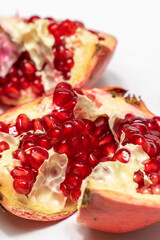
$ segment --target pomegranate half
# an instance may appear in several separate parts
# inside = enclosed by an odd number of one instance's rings
[[[76,21],[72,21],[68,19],[63,21],[55,20],[52,18],[47,18],[43,19],[37,16],[33,16],[28,19],[18,17],[6,18],[1,17],[0,20],[0,102],[10,105],[18,105],[34,99],[47,93],[52,92],[56,84],[62,81],[66,81],[75,87],[80,87],[84,86],[91,87],[99,79],[111,58],[115,49],[117,42],[115,38],[107,34],[87,30],[81,22]]]
[[[78,222],[90,227],[100,230],[112,232],[127,232],[150,225],[160,219],[159,211],[160,177],[160,118],[155,116],[147,109],[142,101],[127,95],[124,89],[114,87],[108,88],[81,89],[73,88],[67,83],[59,83],[55,89],[53,95],[42,97],[31,102],[10,110],[0,116],[0,184],[1,204],[13,214],[33,220],[48,221],[65,218],[73,213],[77,207],[77,201],[79,211]]]

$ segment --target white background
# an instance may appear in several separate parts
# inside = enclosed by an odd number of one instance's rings
[[[51,0],[53,1],[46,0],[42,1],[30,0],[0,0],[0,15],[7,16],[14,15],[17,11],[22,16],[28,16],[37,14],[43,17],[50,16],[61,19],[67,18],[81,20],[85,23],[88,28],[100,30],[111,34],[117,37],[118,41],[118,45],[114,56],[107,70],[97,85],[98,86],[108,85],[111,86],[120,86],[126,88],[132,93],[136,93],[137,96],[141,95],[142,98],[153,113],[160,115],[160,96],[159,92],[160,86],[160,0],[150,0],[76,0]],[[129,233],[121,234],[114,234],[101,232],[80,226],[76,222],[76,214],[66,220],[56,223],[40,223],[21,219],[10,214],[0,213],[0,239],[4,240],[8,239],[39,240],[43,239],[72,240],[135,240],[148,240],[152,239],[156,240],[160,240],[160,223],[155,224],[145,229]]]

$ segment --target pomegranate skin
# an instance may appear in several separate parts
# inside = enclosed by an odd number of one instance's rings
[[[21,206],[13,207],[12,207],[8,204],[8,200],[2,197],[3,201],[1,203],[5,209],[6,210],[19,217],[24,218],[29,220],[40,221],[46,222],[51,221],[56,221],[64,219],[70,216],[76,211],[76,207],[71,211],[54,214],[46,215],[46,216],[42,214],[37,212],[38,211],[32,212],[30,212],[22,209]]]
[[[106,232],[118,233],[122,233],[137,230],[148,226],[159,221],[160,219],[160,204],[151,202],[153,201],[146,201],[141,198],[140,200],[129,195],[125,195],[117,192],[106,190],[100,190],[96,189],[86,188],[84,196],[81,207],[80,207],[78,216],[77,221],[81,224],[94,229]]]

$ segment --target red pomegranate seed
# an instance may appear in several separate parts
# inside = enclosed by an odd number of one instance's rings
[[[60,23],[59,28],[60,32],[61,30],[62,35],[68,36],[68,37],[74,34],[77,28],[77,25],[72,21],[68,19]]]
[[[28,160],[27,157],[27,156],[24,150],[20,149],[17,149],[13,154],[13,158],[16,159],[20,160],[21,164],[21,165],[25,167],[25,166],[29,166],[30,165]]]
[[[98,136],[102,135],[109,130],[108,119],[109,118],[104,117],[100,117],[98,118],[94,121],[95,127],[94,134]]]
[[[4,151],[8,150],[10,147],[8,143],[4,141],[1,141],[0,144],[0,153],[2,153]]]
[[[63,88],[67,89],[72,90],[72,87],[69,83],[61,82],[56,85],[56,89]]]
[[[150,145],[149,144],[143,136],[139,134],[133,134],[129,140],[131,144],[132,143],[136,145],[141,145],[144,151],[147,152],[149,151],[150,147]]]
[[[31,165],[34,169],[38,169],[44,161],[45,160],[49,158],[49,155],[47,151],[39,147],[34,147],[32,148],[31,149],[29,155],[29,160]]]
[[[29,18],[28,21],[30,23],[34,23],[36,21],[40,19],[40,17],[38,16],[33,16]]]
[[[30,191],[31,187],[28,181],[23,179],[14,179],[13,184],[15,191],[20,194],[28,194]]]
[[[160,117],[157,116],[153,118],[154,122],[156,123],[157,129],[159,132],[160,130]]]
[[[80,136],[76,136],[76,137],[72,139],[72,145],[74,152],[74,154],[80,152],[82,148],[82,137]],[[85,147],[84,148],[85,150]]]
[[[44,88],[41,82],[41,80],[37,79],[36,78],[32,84],[32,89],[34,93],[38,96],[41,96],[44,92]]]
[[[91,172],[91,168],[89,166],[82,162],[78,162],[78,163],[74,162],[76,163],[73,163],[72,168],[73,175],[74,174],[82,178],[84,178],[90,174]]]
[[[38,136],[34,133],[29,132],[25,135],[24,135],[21,141],[22,142],[26,141],[24,140],[33,139],[31,140],[36,141],[37,137]]]
[[[160,162],[155,159],[152,159],[152,160],[144,164],[145,166],[145,170],[146,174],[157,173],[159,172],[160,168]]]
[[[21,134],[21,132],[25,132],[29,131],[30,127],[29,122],[30,124],[30,120],[26,114],[21,114],[17,117],[16,121],[16,125],[17,129]]]
[[[57,22],[56,24],[55,22],[50,24],[49,23],[48,30],[48,31],[53,35],[56,40],[56,41],[60,39],[61,33],[58,28]]]
[[[15,178],[20,179],[28,180],[31,184],[32,183],[34,182],[34,177],[33,173],[28,170],[30,169],[26,169],[22,167],[16,166],[11,172],[12,177],[15,179]]]
[[[63,193],[64,195],[65,196],[67,197],[69,195],[69,191],[65,182],[63,182],[62,184],[61,182],[60,189]]]
[[[55,22],[55,20],[51,17],[46,17],[45,19],[49,21],[50,22]]]
[[[57,47],[56,45],[57,56],[56,56],[59,61],[62,61],[60,60],[65,61],[68,59],[72,59],[73,57],[73,51],[70,49],[65,48],[65,46],[63,45],[58,45]]]
[[[69,80],[71,77],[71,73],[67,71],[62,71],[62,74],[65,81]]]
[[[109,131],[101,137],[99,142],[99,146],[101,146],[105,144],[110,143],[112,141],[113,141],[112,133]]]
[[[52,112],[52,116],[59,121],[62,122],[69,120],[73,118],[73,111],[67,110],[53,110]]]
[[[65,107],[63,108],[69,110],[73,110],[73,109],[75,106],[77,102],[77,97],[75,97],[73,98],[66,103],[63,107]]]
[[[87,158],[87,152],[83,149],[82,148],[80,152],[75,154],[74,159],[76,161],[85,161]]]
[[[63,59],[55,58],[54,63],[56,69],[60,71],[69,72],[72,68],[74,65],[74,63],[73,58],[64,59],[63,57]]]
[[[32,128],[34,131],[41,130],[39,131],[44,131],[44,130],[41,119],[37,118],[39,119],[33,119],[31,123]]]
[[[81,190],[78,188],[71,190],[70,196],[73,202],[74,201],[76,204],[81,194]]]
[[[73,122],[74,122],[76,126],[77,132],[78,135],[82,135],[84,131],[85,127],[85,124],[82,120],[78,119],[74,119]]]
[[[156,156],[158,154],[158,150],[156,145],[153,143],[151,142],[149,143],[150,147],[150,148],[146,150],[149,150],[145,152],[151,157]]]
[[[62,128],[64,135],[67,139],[70,139],[74,137],[75,135],[76,137],[77,131],[77,127],[75,122],[70,120],[71,121],[67,121],[63,123]]]
[[[67,156],[71,156],[72,154],[73,149],[72,148],[71,144],[69,140],[63,140],[63,141],[59,143],[54,147],[56,152],[60,154],[64,154],[63,153],[67,155]]]
[[[45,129],[46,130],[51,129],[49,128],[55,127],[59,125],[57,121],[55,121],[57,120],[53,118],[52,114],[49,114],[42,117],[42,119],[43,125]]]
[[[123,148],[122,148],[118,150],[114,155],[112,159],[112,161],[116,161],[117,160],[123,163],[127,163],[130,159],[130,153],[127,149]]]
[[[20,65],[21,69],[25,75],[34,75],[36,71],[36,68],[34,64],[31,60],[26,60],[26,59],[22,61],[21,61]]]
[[[1,121],[0,122],[0,132],[2,132],[9,133],[9,129],[8,125]]]
[[[36,145],[34,141],[35,140],[29,139],[27,139],[23,141],[21,145],[21,148],[25,150],[33,147]]]
[[[133,114],[128,113],[128,114],[125,115],[125,120],[129,122],[135,117]]]
[[[53,96],[53,101],[56,105],[60,107],[64,107],[65,104],[74,97],[74,95],[72,91],[68,89],[60,88],[56,89],[55,90]]]
[[[49,140],[51,145],[54,146],[57,142],[62,140],[63,136],[63,132],[61,128],[59,127],[52,127],[54,128],[50,128],[47,132],[47,136]]]
[[[73,188],[80,186],[82,182],[82,178],[81,180],[79,177],[72,174],[68,174],[66,177],[67,186],[71,189],[75,189]]]
[[[93,148],[93,147],[91,143],[92,142],[91,138],[88,134],[84,134],[84,136],[83,134],[81,140],[82,138],[82,144],[85,151],[90,152]]]
[[[75,23],[77,27],[84,28],[85,27],[83,23],[79,21],[74,21],[74,23]]]
[[[89,154],[88,159],[89,162],[91,167],[95,167],[100,161],[100,155],[97,150],[94,150],[93,152]]]
[[[79,88],[74,88],[74,90],[77,94],[82,95],[84,95],[81,89]]]
[[[144,135],[145,134],[149,131],[148,130],[145,124],[141,123],[132,123],[131,126],[139,129],[142,135],[143,134]]]
[[[134,117],[131,122],[132,123],[141,123],[146,124],[147,123],[146,119],[145,119],[141,117]]]
[[[114,154],[117,149],[117,145],[119,144],[112,142],[111,143],[104,145],[103,146],[102,151],[103,149],[103,154],[106,156]]]
[[[153,185],[155,185],[160,184],[160,175],[157,173],[151,173],[149,176],[150,180],[151,180]]]
[[[51,148],[51,141],[50,143],[49,139],[47,139],[45,135],[43,136],[38,137],[37,142],[38,146],[39,146],[48,150]]]
[[[91,143],[93,148],[97,148],[99,145],[99,140],[98,136],[92,135],[90,135],[91,139]]]
[[[146,187],[148,186],[143,186],[142,189],[141,187],[139,192],[142,194],[152,194],[152,191],[150,186]]]
[[[20,93],[18,89],[11,83],[10,83],[8,84],[7,84],[4,90],[4,93],[10,98],[14,99],[18,99],[20,97]]]
[[[118,138],[120,139],[122,133],[124,132],[125,133],[130,125],[128,124],[122,124],[124,125],[120,125],[118,129],[116,125],[116,129],[114,129],[117,134]]]
[[[10,78],[10,82],[14,85],[18,85],[19,81],[19,80],[18,76],[11,76]]]
[[[89,133],[93,132],[94,127],[94,123],[90,120],[86,119],[82,119],[85,124],[84,135],[85,133]]]
[[[156,130],[157,126],[154,120],[152,119],[147,119],[147,126],[149,130]]]
[[[151,189],[153,194],[158,194],[159,196],[160,192],[160,184],[156,185],[153,186],[152,184]]]
[[[143,185],[144,183],[144,176],[143,172],[141,172],[140,170],[134,173],[133,181],[137,183],[139,185]]]
[[[125,128],[123,128],[123,132],[125,133],[125,138],[131,139],[129,138],[131,138],[133,134],[141,134],[140,130],[136,127],[131,125],[129,127]]]
[[[23,77],[25,76],[21,77],[19,81],[20,81],[19,84],[20,84],[20,88],[25,89],[26,89],[31,86],[31,83],[27,81],[25,77]]]

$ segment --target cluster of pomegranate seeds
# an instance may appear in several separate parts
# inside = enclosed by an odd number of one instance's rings
[[[62,75],[65,80],[69,80],[71,76],[70,73],[70,72],[74,65],[73,54],[74,56],[74,50],[72,49],[66,48],[66,42],[65,38],[68,37],[76,33],[77,27],[78,27],[76,23],[67,19],[67,20],[60,22],[61,23],[54,21],[56,20],[50,21],[48,28],[49,32],[53,35],[55,39],[55,43],[53,47],[54,61],[54,68],[61,72]]]
[[[34,93],[38,96],[42,95],[44,92],[43,86],[41,82],[41,76],[38,76],[38,72],[36,69],[35,65],[32,60],[31,60],[29,55],[28,52],[23,52],[18,59],[16,63],[13,64],[8,73],[4,78],[0,77],[0,89],[3,89],[2,93],[0,97],[6,96],[11,99],[18,99],[20,96],[20,90],[25,90],[30,87],[31,87]]]
[[[144,164],[145,169],[144,170],[149,179],[151,180],[152,184],[144,182],[144,176],[143,172],[139,171],[134,174],[134,181],[138,184],[138,188],[137,191],[141,193],[147,193],[160,194],[160,117],[155,117],[151,119],[146,119],[139,117],[135,117],[131,114],[127,114],[124,120],[122,120],[118,130],[117,129],[119,139],[123,131],[125,134],[125,138],[122,144],[124,145],[128,143],[136,144],[141,146],[143,150],[147,153],[150,158],[150,160],[145,163]]]
[[[68,19],[60,22],[53,19],[54,18],[49,17],[47,18],[46,18],[49,22],[48,28],[49,32],[53,35],[55,39],[55,43],[53,47],[54,61],[54,65],[55,69],[59,71],[62,75],[64,79],[65,80],[69,80],[71,76],[70,72],[74,65],[74,61],[73,59],[74,53],[74,49],[70,49],[66,47],[66,38],[71,36],[74,35],[78,27],[83,28],[84,28],[84,25],[80,22],[76,21],[72,21]],[[41,18],[38,16],[32,16],[26,21],[29,23],[33,23]]]
[[[96,166],[101,161],[110,161],[117,148],[117,144],[115,141],[109,128],[107,117],[99,117],[94,121],[86,119],[79,119],[75,118],[73,110],[78,100],[78,94],[84,95],[80,89],[73,89],[70,84],[64,82],[58,84],[55,89],[53,96],[54,109],[51,113],[46,115],[41,118],[33,119],[32,120],[25,114],[20,114],[17,118],[15,124],[11,125],[0,122],[0,131],[8,133],[15,137],[21,135],[20,140],[19,148],[13,152],[13,158],[20,161],[20,166],[16,166],[12,171],[11,174],[14,180],[14,187],[17,193],[24,194],[29,194],[36,179],[39,168],[45,160],[49,158],[48,150],[53,148],[55,152],[61,154],[65,153],[68,158],[68,162],[65,181],[61,184],[60,188],[63,192],[65,196],[70,196],[75,201],[77,201],[80,195],[80,187],[83,179],[91,173],[92,168]],[[123,151],[117,151],[117,156],[118,160],[123,162],[128,160],[126,156],[127,150],[123,149]],[[36,130],[41,130],[41,133],[37,133]],[[111,156],[107,158],[108,154]]]

